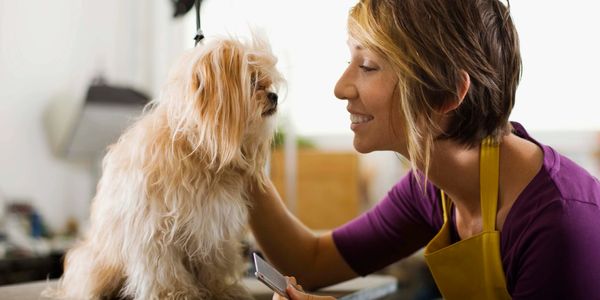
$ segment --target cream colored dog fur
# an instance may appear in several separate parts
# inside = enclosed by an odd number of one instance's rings
[[[265,166],[273,134],[277,95],[273,92],[282,79],[275,67],[276,59],[264,39],[254,37],[250,42],[228,37],[209,39],[187,53],[173,69],[158,99],[151,103],[140,118],[111,146],[103,161],[103,171],[92,206],[90,228],[81,241],[66,254],[65,271],[56,288],[46,290],[44,295],[65,299],[104,299],[116,297],[145,300],[160,299],[246,299],[251,297],[240,282],[245,266],[241,244],[247,221],[249,203],[246,193],[250,180],[265,184]]]

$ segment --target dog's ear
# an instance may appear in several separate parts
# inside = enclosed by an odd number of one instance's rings
[[[242,158],[241,151],[241,146],[247,119],[251,94],[251,87],[249,70],[243,47],[238,42],[225,40],[205,45],[197,60],[193,65],[187,87],[189,98],[185,101],[193,106],[191,120],[186,124],[194,129],[186,134],[194,152],[207,156],[211,166],[220,169]]]

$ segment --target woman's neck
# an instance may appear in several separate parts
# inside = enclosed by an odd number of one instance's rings
[[[430,165],[428,177],[430,181],[444,192],[453,202],[457,209],[471,217],[475,217],[480,216],[479,191],[479,146],[468,148],[457,143],[451,140],[440,140],[435,143]]]
[[[477,229],[481,222],[479,167],[479,146],[467,148],[453,141],[447,140],[440,140],[434,145],[429,172],[429,180],[443,191],[451,199],[457,211],[457,215],[465,228],[473,228]],[[503,137],[500,146],[499,194],[497,228],[501,229],[508,212],[519,195],[539,171],[543,163],[543,151],[536,144],[512,134]]]

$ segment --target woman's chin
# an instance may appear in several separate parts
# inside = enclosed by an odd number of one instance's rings
[[[366,154],[378,150],[376,149],[367,143],[362,142],[356,139],[356,136],[353,143],[353,145],[354,147],[357,152],[364,154]]]
[[[392,151],[397,152],[401,154],[406,157],[407,151],[400,151],[406,148],[400,146],[387,143],[381,143],[381,140],[379,143],[375,143],[372,141],[361,140],[355,135],[353,142],[354,149],[358,152],[364,154],[370,153],[376,151]]]

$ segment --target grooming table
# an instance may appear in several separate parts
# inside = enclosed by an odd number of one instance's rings
[[[395,277],[389,276],[373,275],[361,278],[357,278],[352,280],[319,290],[317,294],[333,296],[341,300],[386,299],[397,292],[397,281]],[[54,279],[49,281],[38,281],[29,283],[0,286],[0,300],[40,300],[45,298],[40,297],[41,291],[49,284],[56,284]],[[243,283],[248,287],[256,300],[268,300],[272,299],[273,292],[264,285],[254,278],[243,278]]]

